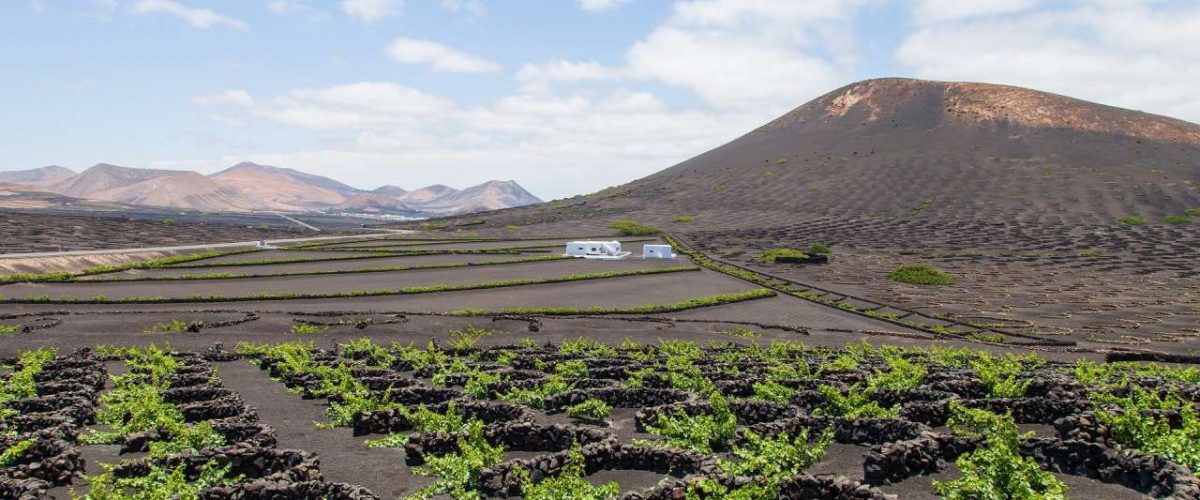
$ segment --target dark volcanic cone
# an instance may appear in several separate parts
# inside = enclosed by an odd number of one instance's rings
[[[1072,212],[1103,222],[1123,214],[1164,215],[1200,206],[1200,125],[1016,87],[986,84],[937,82],[903,79],[880,79],[852,84],[820,97],[731,142],[627,186],[629,198],[671,200],[682,214],[714,209],[841,214],[903,215],[914,211],[972,217],[1023,217],[1033,213]]]

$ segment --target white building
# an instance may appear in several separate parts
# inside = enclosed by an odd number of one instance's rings
[[[660,244],[647,244],[643,246],[643,258],[675,259],[676,255],[670,245]]]
[[[566,251],[564,255],[581,258],[594,259],[608,259],[610,260],[621,259],[631,254],[631,252],[621,250],[621,243],[618,241],[573,241],[566,244]]]

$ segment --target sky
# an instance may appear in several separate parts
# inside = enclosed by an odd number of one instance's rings
[[[436,183],[465,187],[493,179],[514,180],[545,200],[587,193],[653,173],[733,139],[815,97],[857,80],[890,76],[1013,84],[1200,122],[1200,2],[1169,0],[493,0],[4,0],[0,14],[0,171],[55,164],[81,170],[97,163],[215,172],[244,160],[323,174],[367,190],[388,183],[410,189]]]

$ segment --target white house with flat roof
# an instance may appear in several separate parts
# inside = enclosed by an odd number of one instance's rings
[[[613,260],[622,259],[632,253],[627,251],[622,251],[620,241],[571,241],[566,244],[565,256],[570,256],[580,258]]]
[[[676,256],[671,245],[661,244],[647,244],[643,246],[643,258],[674,259]]]

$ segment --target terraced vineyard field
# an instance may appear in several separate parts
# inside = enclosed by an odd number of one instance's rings
[[[276,250],[225,250],[89,269],[67,269],[0,277],[1,431],[0,498],[476,498],[480,497],[573,498],[996,498],[990,494],[1020,498],[1200,498],[1200,483],[1190,469],[1200,465],[1200,428],[1194,410],[1200,371],[1161,362],[1195,361],[1190,355],[1037,334],[1017,323],[926,311],[874,294],[853,294],[769,272],[736,258],[714,257],[676,237],[625,237],[622,243],[637,256],[645,243],[671,242],[682,256],[675,260],[592,261],[561,258],[557,240],[475,237],[428,239],[406,235],[293,245]]]
[[[4,447],[0,493],[8,499],[73,494],[109,499],[136,491],[138,498],[263,498],[496,497],[559,498],[562,491],[578,492],[577,498],[877,498],[971,495],[1022,487],[1039,498],[1198,498],[1200,483],[1187,467],[1197,466],[1196,371],[1143,363],[1057,362],[1034,355],[991,354],[967,349],[877,347],[862,343],[835,350],[785,341],[758,343],[624,340],[612,346],[585,338],[555,344],[474,327],[453,331],[425,346],[358,339],[317,347],[317,342],[240,343],[231,351],[218,344],[195,352],[103,345],[62,355],[53,347],[19,353],[4,387]]]

